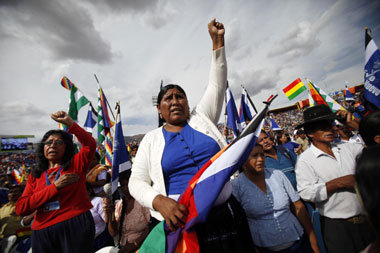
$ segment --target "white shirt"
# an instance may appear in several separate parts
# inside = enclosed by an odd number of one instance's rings
[[[361,153],[362,145],[350,143],[339,143],[337,144],[331,144],[335,158],[320,150],[312,144],[306,151],[301,154],[297,162],[295,171],[297,180],[297,188],[302,199],[315,203],[316,206],[321,215],[330,218],[339,218],[346,219],[361,214],[363,211],[357,196],[353,189],[350,191],[348,190],[335,192],[331,196],[327,196],[326,183],[336,178],[355,173],[356,156]]]
[[[102,198],[98,197],[94,197],[91,201],[91,202],[93,206],[90,210],[91,213],[93,217],[95,225],[95,238],[103,232],[106,227],[105,218],[103,207],[103,202]]]
[[[165,141],[161,127],[146,133],[140,144],[134,161],[132,166],[131,175],[129,182],[129,190],[132,196],[142,205],[149,208],[153,217],[159,220],[164,220],[163,216],[157,211],[153,209],[153,201],[156,196],[160,194],[167,196],[161,163],[163,153],[165,145]],[[192,128],[214,139],[218,144],[222,148],[227,145],[224,138],[216,126],[222,109],[227,81],[227,66],[224,47],[213,51],[209,80],[209,83],[200,102],[191,113],[188,123]],[[222,195],[228,198],[232,191],[231,183],[227,183],[220,196]],[[228,193],[224,194],[225,190]],[[222,199],[219,200],[223,203]]]

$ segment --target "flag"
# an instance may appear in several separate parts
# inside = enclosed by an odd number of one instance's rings
[[[249,108],[248,103],[248,95],[245,89],[242,87],[241,103],[240,104],[239,115],[242,129],[243,128],[246,126],[246,121],[248,121],[252,120],[252,115]]]
[[[87,132],[92,133],[95,126],[97,122],[97,116],[98,116],[96,112],[91,103],[89,103],[88,113],[87,116],[86,120],[84,124],[84,128]]]
[[[104,164],[111,167],[112,166],[113,148],[113,142],[112,138],[111,133],[110,131],[107,131],[105,141],[105,151]]]
[[[113,193],[117,190],[118,184],[119,173],[126,170],[131,169],[131,161],[130,163],[128,152],[125,143],[122,127],[120,111],[120,107],[118,104],[117,109],[117,122],[115,128],[115,136],[113,153],[112,166],[112,193]]]
[[[59,123],[59,129],[67,132],[68,128],[65,124]]]
[[[312,83],[310,80],[308,84],[310,91],[311,95],[313,99],[317,105],[324,104],[328,105],[333,112],[335,112],[339,110],[346,110],[344,107],[339,104],[326,93],[316,85]]]
[[[12,174],[13,177],[15,182],[17,185],[21,184],[24,180],[24,172],[22,169],[21,173],[18,169],[13,169]]]
[[[378,108],[380,108],[380,52],[377,46],[369,33],[368,29],[366,27],[365,40],[365,61],[364,72],[365,70],[364,79],[364,95],[365,99]]]
[[[278,131],[283,129],[280,127],[279,126],[271,116],[270,118],[271,126],[271,130],[274,131]]]
[[[355,101],[353,96],[352,94],[346,86],[345,93],[345,101]]]
[[[89,101],[80,91],[73,83],[71,83],[70,98],[70,102],[68,114],[74,121],[78,121],[78,114],[80,109],[84,106],[89,103]]]
[[[65,88],[69,90],[71,90],[72,84],[70,80],[65,76],[64,76],[61,81],[61,85]]]
[[[233,130],[234,138],[236,138],[239,134],[241,131],[241,126],[239,117],[237,112],[237,108],[231,91],[229,88],[228,84],[227,83],[226,94],[226,101],[227,121],[227,127],[231,128]]]
[[[290,101],[296,97],[301,93],[307,89],[304,85],[300,78],[298,78],[289,85],[283,89],[283,91]]]
[[[100,143],[104,148],[106,150],[105,155],[101,162],[106,164],[107,165],[112,165],[112,150],[110,150],[112,146],[112,139],[110,134],[110,130],[113,124],[110,119],[108,113],[107,106],[107,102],[106,98],[102,89],[99,84],[98,93],[98,111],[98,139]],[[108,146],[108,159],[106,158],[107,156],[107,144]],[[106,141],[106,138],[108,138],[108,141]],[[104,162],[108,160],[108,162]]]
[[[166,225],[162,230],[163,222],[158,224],[147,237],[140,249],[138,253],[153,252],[163,252],[165,243],[157,243],[158,238],[166,238],[166,252],[199,252],[199,246],[196,233],[192,228],[197,224],[205,221],[213,205],[223,188],[226,182],[230,180],[230,176],[244,164],[254,146],[263,126],[263,121],[270,105],[266,105],[262,111],[251,121],[245,129],[231,144],[220,151],[207,162],[203,166],[190,181],[186,189],[179,198],[179,202],[187,207],[188,211],[188,215],[184,229],[179,228],[174,232],[168,230]]]
[[[316,105],[316,104],[312,96],[310,90],[308,93],[309,106],[311,107]]]

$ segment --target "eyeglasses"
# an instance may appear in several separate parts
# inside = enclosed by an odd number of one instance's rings
[[[52,141],[54,140],[51,140],[44,142],[45,147],[46,146],[50,146],[54,143],[56,146],[60,146],[64,144],[64,141],[60,140],[56,140]]]

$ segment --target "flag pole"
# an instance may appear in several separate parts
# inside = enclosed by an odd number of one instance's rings
[[[115,146],[115,139],[116,131],[117,119],[119,115],[120,105],[120,101],[117,101],[116,104],[116,108],[115,106],[116,111],[116,115],[115,122],[116,122],[114,126],[115,128],[113,135],[113,139],[112,142],[113,140],[112,149],[112,153],[113,155],[113,151]]]
[[[247,95],[247,97],[256,114],[257,114],[257,110],[247,91],[243,85],[240,86],[245,90],[245,91]]]
[[[228,135],[227,120],[227,99],[226,92],[228,85],[228,81],[227,79],[227,83],[226,90],[223,92],[225,93],[224,97],[225,103],[225,109],[224,114],[225,118],[224,127],[224,132],[223,134],[227,133],[226,134],[225,138],[226,142],[228,139]]]
[[[108,100],[106,99],[105,99],[107,104],[114,119],[116,122],[116,119],[112,111],[112,109],[110,105],[109,104]],[[98,84],[103,91],[101,84],[100,86],[100,83],[95,73],[94,76]]]

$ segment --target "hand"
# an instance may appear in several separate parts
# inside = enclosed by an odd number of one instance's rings
[[[51,114],[51,118],[57,122],[60,123],[62,123],[68,126],[69,127],[71,127],[74,122],[73,120],[66,112],[62,111],[58,111],[58,112]]]
[[[114,213],[115,207],[115,206],[109,198],[105,197],[103,197],[103,208],[105,216],[105,221],[106,223],[112,219],[112,214]]]
[[[178,228],[176,227],[181,227],[183,228],[186,221],[187,216],[188,212],[186,207],[184,205],[180,204],[172,199],[164,196],[163,195],[159,195],[155,197],[153,201],[153,205],[154,209],[158,211],[164,218],[170,230],[174,231]]]
[[[342,188],[354,188],[355,184],[355,179],[354,175],[345,175],[347,176],[342,176],[344,177],[336,178],[340,181],[338,183],[341,187]]]
[[[354,175],[347,175],[337,178],[336,178],[326,183],[326,190],[328,194],[329,195],[330,195],[340,190],[345,190],[354,188],[355,184],[355,179]]]
[[[355,120],[353,120],[352,113],[348,111],[343,110],[339,110],[336,114],[338,117],[343,118],[346,120],[342,123],[356,130],[360,129],[359,128],[359,122]]]
[[[54,183],[57,189],[59,190],[69,185],[78,181],[79,180],[79,176],[77,174],[73,173],[69,173],[61,175],[60,176]]]
[[[208,25],[208,27],[209,33],[213,43],[213,50],[219,49],[220,48],[224,46],[224,38],[225,30],[223,24],[219,22],[218,21],[217,23],[215,18],[211,20],[211,21]]]

